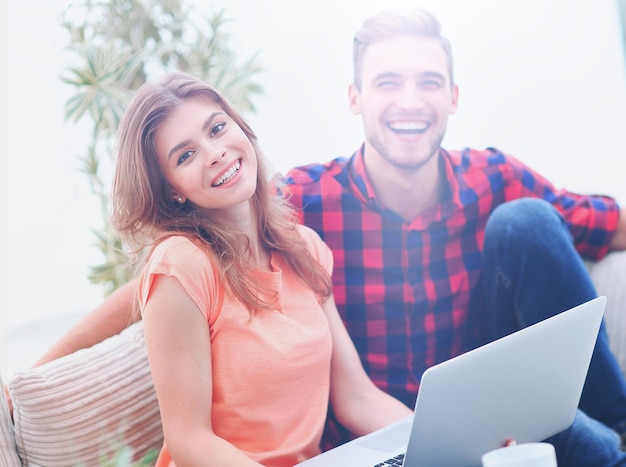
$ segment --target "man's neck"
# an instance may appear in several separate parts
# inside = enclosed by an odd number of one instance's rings
[[[379,202],[384,207],[400,215],[407,223],[412,221],[427,209],[441,201],[443,190],[443,178],[440,172],[440,158],[436,156],[431,158],[426,165],[414,170],[400,169],[389,165],[383,169],[381,168],[371,169],[365,164],[366,170]]]

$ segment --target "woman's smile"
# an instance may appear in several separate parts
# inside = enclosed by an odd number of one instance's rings
[[[232,181],[235,176],[238,172],[241,167],[241,160],[239,159],[233,164],[221,175],[210,185],[213,187],[219,187]]]

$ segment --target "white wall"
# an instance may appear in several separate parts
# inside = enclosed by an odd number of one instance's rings
[[[438,15],[454,47],[456,77],[460,87],[460,109],[452,119],[444,144],[448,148],[497,146],[523,160],[554,181],[575,191],[605,193],[626,202],[626,184],[619,168],[626,153],[626,69],[620,37],[616,0],[433,0],[420,2]],[[91,266],[101,261],[90,229],[99,227],[99,213],[84,176],[78,170],[77,155],[84,153],[85,130],[63,121],[63,106],[71,91],[58,80],[63,69],[65,34],[56,20],[68,1],[50,0],[37,3],[9,0],[9,183],[9,306],[8,323],[10,330],[35,320],[85,312],[102,300],[102,288],[90,284],[86,277]],[[348,111],[346,93],[351,76],[351,37],[364,18],[393,3],[388,0],[320,0],[313,2],[286,0],[194,0],[203,9],[225,5],[227,16],[234,18],[230,27],[243,58],[260,49],[260,61],[267,70],[260,76],[267,95],[256,99],[258,113],[249,119],[265,151],[280,172],[294,165],[351,154],[362,141],[361,122]]]
[[[5,369],[8,361],[7,356],[7,350],[8,342],[6,330],[8,325],[8,308],[5,304],[0,310],[0,370]],[[7,136],[8,94],[5,90],[0,96],[0,140],[7,141]],[[2,63],[2,71],[0,71],[0,85],[3,89],[7,90],[7,35],[3,34],[0,39],[0,63]],[[3,190],[0,195],[0,205],[2,209],[2,242],[6,245],[8,241],[8,212],[7,208],[8,200],[8,190]],[[3,161],[0,171],[0,184],[8,188],[8,156]],[[0,264],[2,264],[2,277],[8,277],[8,249],[3,249],[0,253]],[[0,9],[0,30],[7,31],[7,9],[4,3]],[[8,285],[5,281],[0,284],[0,298],[2,303],[6,304],[8,297]],[[8,144],[3,147],[7,148]]]

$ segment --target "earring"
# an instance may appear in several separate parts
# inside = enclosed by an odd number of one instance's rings
[[[178,196],[176,199],[177,202],[181,204],[183,204],[185,200],[184,199],[182,196]]]

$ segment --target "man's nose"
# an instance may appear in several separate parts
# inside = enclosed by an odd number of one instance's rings
[[[425,102],[423,94],[417,86],[411,85],[407,85],[402,87],[398,94],[397,99],[397,103],[398,107],[403,108],[409,109],[420,108],[424,108]]]

